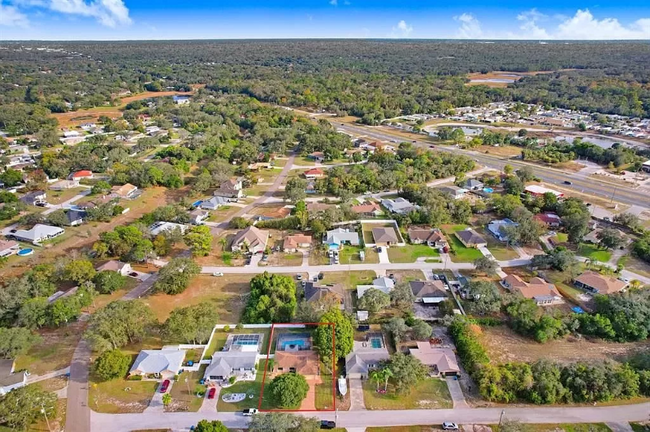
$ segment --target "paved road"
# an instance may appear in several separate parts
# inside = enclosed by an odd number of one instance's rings
[[[439,424],[446,420],[462,424],[493,424],[498,423],[503,408],[461,408],[459,409],[383,411],[344,411],[338,412],[337,426],[346,428],[357,427],[423,425]],[[544,407],[505,408],[504,419],[515,420],[526,423],[546,424],[553,423],[622,423],[647,420],[650,409],[650,403],[604,407]],[[92,412],[93,432],[119,432],[137,429],[187,429],[202,419],[221,420],[228,428],[244,428],[249,420],[238,413],[169,413],[149,415],[145,414],[100,414]],[[336,414],[315,412],[303,414],[333,421]]]
[[[516,169],[526,166],[531,167],[536,175],[546,183],[559,185],[572,190],[601,197],[612,198],[623,203],[633,205],[641,205],[650,209],[650,195],[642,192],[618,187],[612,184],[599,181],[593,178],[586,178],[580,175],[513,159],[507,159],[474,151],[465,150],[450,146],[436,145],[436,150],[465,154],[475,159],[482,165],[501,170],[507,163]],[[404,141],[403,137],[384,127],[367,127],[352,125],[337,126],[337,127],[356,136],[364,136],[374,139],[385,141]],[[429,147],[431,142],[416,139],[415,145]],[[571,180],[572,185],[564,185],[565,180]]]
[[[88,406],[88,379],[91,350],[89,345],[83,338],[75,349],[70,370],[70,376],[67,393],[67,403],[65,432],[86,432],[90,431],[91,419],[91,412]]]

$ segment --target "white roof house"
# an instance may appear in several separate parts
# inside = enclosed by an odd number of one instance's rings
[[[388,294],[394,289],[395,283],[393,279],[383,276],[373,280],[372,285],[357,285],[357,298],[361,298],[365,293],[367,291],[372,288],[377,289],[387,294]]]
[[[360,244],[359,236],[357,232],[346,229],[341,228],[337,228],[326,232],[326,237],[324,243],[331,245],[339,246],[343,244],[349,243],[351,245],[356,246]]]
[[[401,197],[394,200],[390,199],[386,199],[382,200],[381,204],[388,209],[391,213],[404,214],[410,213],[410,212],[419,208],[419,206],[413,204],[407,200]]]
[[[35,244],[57,237],[65,232],[63,228],[41,224],[37,224],[29,230],[17,230],[11,234],[15,239],[28,242]]]
[[[215,210],[219,208],[220,206],[229,204],[230,202],[228,199],[220,196],[215,196],[205,201],[204,202],[203,200],[199,207],[205,210]]]
[[[138,355],[134,363],[129,372],[129,375],[152,375],[167,379],[177,375],[182,365],[185,355],[185,351],[181,350],[167,349],[161,350],[142,350]]]
[[[149,228],[151,235],[155,236],[162,233],[166,231],[170,232],[176,229],[178,229],[184,234],[188,227],[185,225],[176,223],[159,221],[152,224]]]

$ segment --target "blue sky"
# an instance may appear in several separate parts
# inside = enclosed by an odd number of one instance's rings
[[[599,0],[589,1],[573,0],[537,2],[530,0],[466,0],[462,3],[437,0],[155,0],[0,0],[0,40],[22,39],[71,40],[178,39],[289,38],[456,38],[481,39],[650,39],[650,0]]]

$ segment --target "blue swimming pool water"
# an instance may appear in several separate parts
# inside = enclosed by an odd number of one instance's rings
[[[29,248],[27,249],[22,249],[18,252],[17,253],[18,256],[25,256],[30,255],[33,253],[33,249]]]
[[[287,346],[296,346],[302,348],[306,347],[306,341],[303,339],[297,339],[295,340],[283,340],[281,344],[281,350],[286,350]]]
[[[372,348],[373,348],[377,349],[382,348],[382,342],[380,338],[372,338],[370,341]]]
[[[492,193],[495,191],[491,188],[489,188],[487,187],[482,190],[486,193]]]

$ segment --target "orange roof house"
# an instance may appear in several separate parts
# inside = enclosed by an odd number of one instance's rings
[[[276,372],[284,373],[287,372],[294,372],[303,375],[319,375],[319,356],[315,351],[309,350],[303,350],[299,351],[275,351],[274,366]]]

